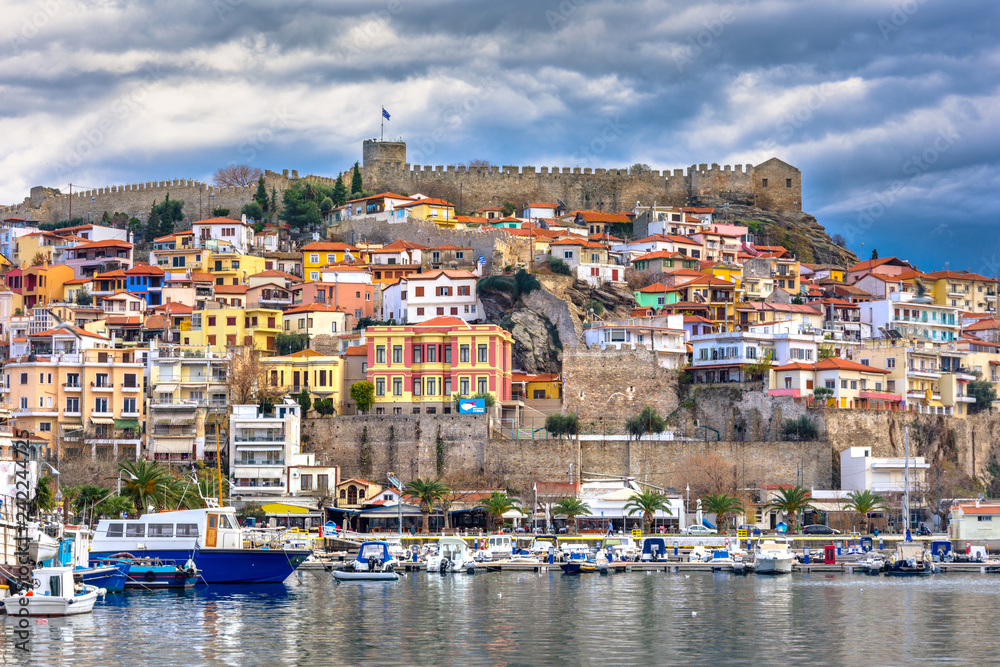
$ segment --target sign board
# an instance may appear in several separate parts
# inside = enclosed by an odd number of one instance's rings
[[[641,537],[641,529],[637,528],[633,528],[631,532],[631,535],[633,539],[640,539]]]
[[[461,399],[459,402],[459,414],[485,414],[486,410],[485,399],[479,398],[481,399]]]

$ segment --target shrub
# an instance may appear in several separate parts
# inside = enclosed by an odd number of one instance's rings
[[[570,276],[572,275],[572,271],[568,264],[560,258],[554,257],[550,257],[548,261],[549,270],[556,274]]]
[[[805,415],[801,415],[798,419],[787,419],[783,421],[782,431],[786,440],[795,440],[800,441],[815,440],[818,434],[818,430],[814,421]]]
[[[557,413],[548,416],[545,423],[545,427],[549,434],[560,438],[565,435],[574,435],[578,434],[580,429],[578,416],[575,412],[564,415]]]

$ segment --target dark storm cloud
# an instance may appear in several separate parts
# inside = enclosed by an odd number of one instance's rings
[[[358,160],[360,139],[377,135],[381,104],[393,113],[387,132],[407,139],[413,160],[442,165],[481,157],[498,164],[615,167],[645,161],[658,168],[677,168],[700,162],[747,163],[778,156],[804,170],[804,205],[834,232],[847,234],[854,249],[877,242],[881,253],[907,255],[925,265],[939,263],[943,248],[962,264],[985,264],[997,244],[969,242],[970,235],[984,235],[995,218],[998,90],[997,4],[993,2],[740,0],[708,3],[577,0],[483,3],[456,0],[304,3],[231,0],[85,3],[66,0],[8,1],[0,41],[0,136],[7,137],[0,163],[3,200],[18,200],[35,184],[128,182],[173,177],[205,177],[225,161],[251,161],[261,166],[332,174]]]

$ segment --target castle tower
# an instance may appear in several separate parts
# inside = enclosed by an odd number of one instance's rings
[[[366,190],[374,190],[394,182],[403,169],[407,161],[405,142],[389,142],[370,139],[363,142],[363,160],[362,164],[363,178]]]

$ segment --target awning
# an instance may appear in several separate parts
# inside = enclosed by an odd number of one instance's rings
[[[104,425],[114,425],[114,418],[107,418],[91,417],[90,420],[93,424]]]
[[[266,514],[309,514],[311,510],[308,508],[287,503],[269,503],[261,505],[261,507]]]
[[[155,386],[154,392],[159,393],[172,393],[176,390],[178,385],[174,384],[159,384]]]
[[[502,514],[502,518],[507,519],[513,519],[515,518],[520,519],[527,518],[527,515],[514,508]]]
[[[113,420],[115,429],[140,429],[139,419],[122,419],[116,418]]]
[[[941,408],[945,407],[943,403],[937,400],[933,399],[932,399],[927,402],[929,407]]]

